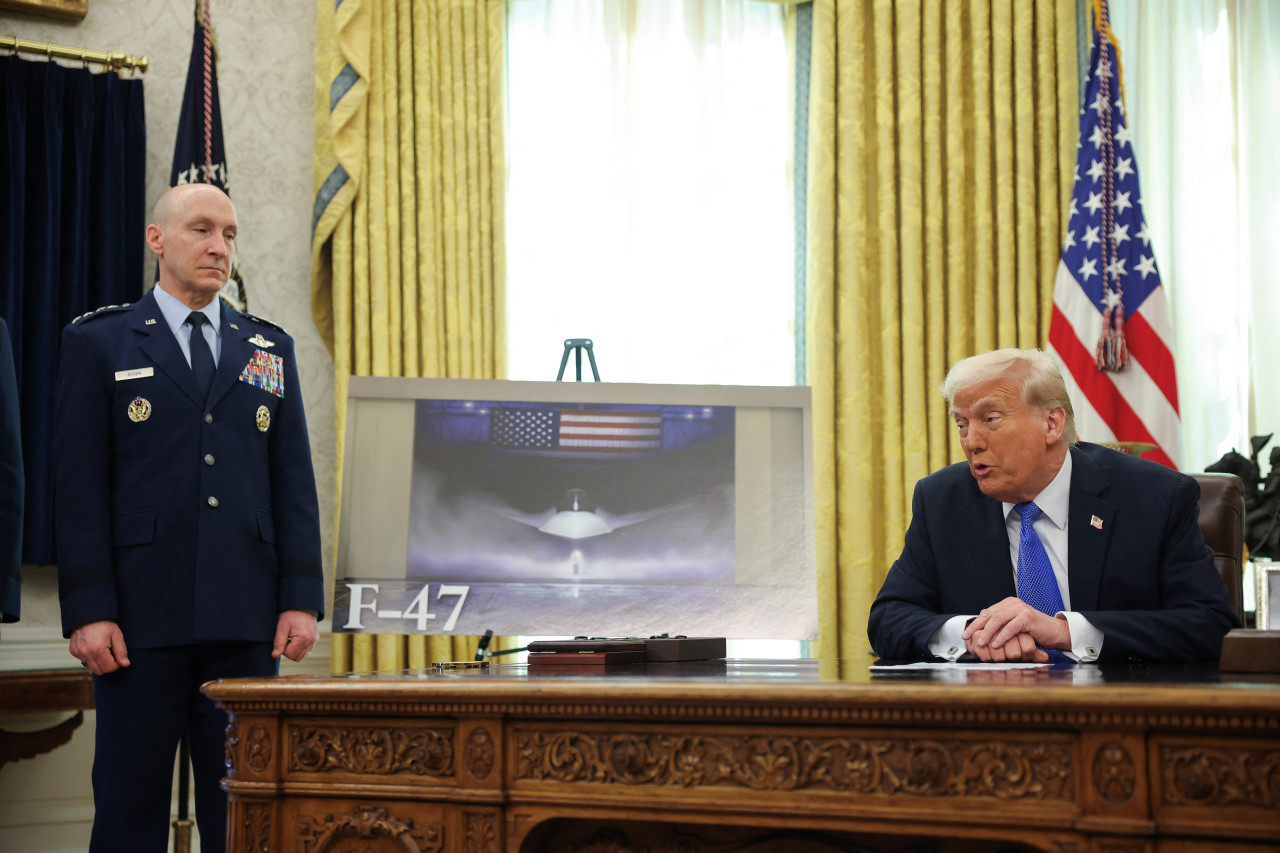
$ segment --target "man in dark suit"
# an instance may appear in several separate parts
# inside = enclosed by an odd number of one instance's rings
[[[20,415],[14,356],[6,322],[0,317],[0,622],[17,622],[20,615],[21,560],[25,482],[20,433]]]
[[[275,674],[280,655],[300,661],[314,645],[324,601],[316,491],[292,341],[277,325],[232,310],[215,297],[228,277],[237,229],[235,210],[223,191],[207,184],[171,188],[159,201],[145,237],[159,264],[158,285],[134,305],[109,306],[76,319],[63,331],[55,431],[56,517],[61,613],[71,652],[94,672],[98,735],[93,772],[95,815],[91,851],[163,851],[166,847],[175,751],[184,726],[189,730],[201,847],[210,851],[225,849],[226,799],[221,789],[226,716],[198,691],[201,684],[216,678]]]
[[[1193,479],[1158,464],[1076,440],[1072,407],[1055,361],[1041,351],[1005,349],[960,361],[942,385],[968,461],[945,468],[918,482],[913,499],[913,516],[900,557],[891,568],[870,613],[868,632],[874,650],[880,658],[902,660],[973,657],[983,661],[1031,661],[1218,660],[1224,634],[1239,625],[1197,524],[1199,487]]]

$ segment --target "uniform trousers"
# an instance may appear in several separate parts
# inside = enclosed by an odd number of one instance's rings
[[[225,850],[227,801],[220,784],[225,772],[227,715],[198,690],[203,683],[221,678],[277,675],[279,662],[271,656],[271,642],[220,642],[128,651],[131,665],[94,679],[97,721],[95,754],[92,777],[96,809],[89,853],[164,853],[168,848],[171,796],[177,747],[184,728],[188,728],[197,819],[202,851],[218,853]]]

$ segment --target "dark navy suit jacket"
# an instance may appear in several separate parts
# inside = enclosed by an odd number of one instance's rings
[[[207,403],[196,400],[191,370],[151,293],[132,305],[106,308],[77,319],[64,329],[58,380],[55,430],[56,512],[59,588],[64,636],[92,620],[117,619],[129,648],[144,648],[228,640],[272,641],[280,611],[304,608],[322,614],[324,601],[316,489],[292,339],[276,326],[221,304],[222,344],[216,373]]]
[[[24,508],[24,472],[20,431],[19,397],[16,382],[15,360],[10,337],[4,320],[0,318],[0,622],[16,622],[20,615],[21,560]]]
[[[1136,660],[1218,660],[1224,634],[1238,623],[1197,522],[1199,487],[1194,479],[1152,462],[1082,442],[1073,447],[1068,525],[1068,571],[1071,606],[1105,634],[1099,661]],[[912,519],[901,555],[890,570],[870,613],[868,633],[876,655],[886,659],[929,659],[928,640],[945,621],[955,615],[973,614],[1016,593],[1002,504],[980,492],[967,463],[954,464],[919,481],[913,497]]]

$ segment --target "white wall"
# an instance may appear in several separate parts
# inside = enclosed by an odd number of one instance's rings
[[[316,7],[312,0],[211,0],[218,53],[218,74],[231,189],[240,220],[239,246],[250,311],[283,325],[296,341],[318,485],[327,579],[332,579],[335,460],[333,364],[310,316],[310,248]],[[73,46],[148,56],[151,69],[143,76],[147,122],[147,198],[150,205],[167,185],[193,30],[192,3],[187,0],[90,0],[88,16],[80,23],[14,12],[0,12],[0,34]],[[92,807],[89,783],[94,717],[91,711],[71,742],[50,754],[0,767],[0,850],[22,853],[86,850]],[[0,669],[76,665],[60,636],[54,568],[25,567],[21,623],[0,627]],[[0,730],[51,726],[65,715],[38,718],[0,717]],[[284,672],[327,672],[326,642],[302,666],[286,663]],[[150,258],[145,281],[152,280],[154,265]]]

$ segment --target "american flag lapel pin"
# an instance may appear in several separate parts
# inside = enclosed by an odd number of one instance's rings
[[[1103,526],[1103,520],[1097,516],[1093,515],[1090,522],[1091,526],[1096,529],[1101,530]]]

